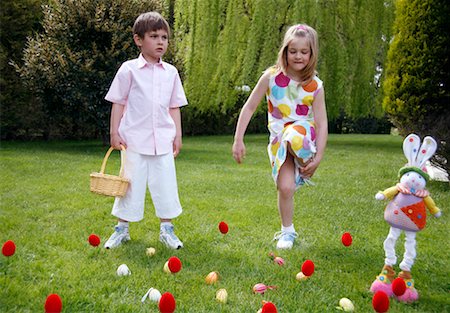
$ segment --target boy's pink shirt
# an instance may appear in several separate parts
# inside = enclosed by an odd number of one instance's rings
[[[169,109],[187,105],[187,101],[177,69],[173,66],[160,60],[157,64],[149,64],[141,54],[138,58],[124,62],[119,69],[105,98],[108,101],[125,106],[125,110],[119,126],[119,134],[127,145],[127,149],[144,155],[159,155],[173,152],[173,142],[176,132],[175,124],[169,113]]]

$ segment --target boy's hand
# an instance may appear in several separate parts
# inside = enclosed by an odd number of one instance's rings
[[[122,145],[126,148],[127,146],[123,139],[117,134],[111,134],[110,137],[110,144],[113,148],[117,150],[121,150],[121,145]]]
[[[243,141],[236,141],[235,139],[232,149],[233,158],[234,158],[238,164],[242,163],[245,157],[246,151],[245,145]]]
[[[174,158],[176,158],[180,152],[182,145],[182,141],[181,137],[176,136],[174,139],[173,144],[173,152]]]

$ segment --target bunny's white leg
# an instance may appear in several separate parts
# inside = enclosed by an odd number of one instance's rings
[[[416,236],[417,232],[407,231],[405,231],[405,250],[402,262],[400,264],[400,269],[404,271],[411,271],[411,269],[414,263],[414,261],[416,257]]]
[[[384,240],[385,260],[385,264],[391,266],[395,265],[397,261],[397,257],[395,252],[395,248],[396,242],[399,237],[401,233],[401,230],[397,228],[393,227],[391,227],[388,235],[385,241]]]

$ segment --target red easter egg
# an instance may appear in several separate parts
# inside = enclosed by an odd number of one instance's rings
[[[62,311],[62,301],[59,295],[57,294],[51,294],[47,297],[44,308],[46,313],[58,313]]]
[[[276,313],[278,312],[276,306],[271,302],[267,302],[263,305],[261,313]]]
[[[174,256],[168,259],[168,265],[169,269],[172,273],[176,273],[180,271],[182,267],[182,263],[181,263],[180,259]]]
[[[100,243],[100,239],[97,235],[93,234],[91,234],[88,239],[89,242],[92,246],[97,247]]]
[[[5,242],[2,247],[2,253],[3,255],[8,257],[13,255],[15,253],[16,247],[15,243],[11,240],[9,240]]]
[[[301,270],[305,276],[311,276],[314,272],[314,263],[310,260],[306,260],[302,265]]]
[[[385,292],[381,291],[377,291],[374,295],[372,301],[372,305],[375,311],[379,313],[383,313],[388,311],[389,307],[389,298]]]
[[[344,246],[350,246],[352,243],[352,237],[350,233],[349,232],[345,232],[342,236],[341,240]]]
[[[174,312],[176,307],[176,303],[174,298],[172,294],[169,292],[165,292],[161,297],[159,301],[159,309],[161,313],[172,313]]]
[[[392,283],[392,287],[393,293],[397,296],[401,296],[405,293],[406,289],[406,284],[404,280],[402,278],[398,277],[399,278],[394,279]]]
[[[227,224],[228,223],[226,223],[223,221],[219,223],[219,229],[222,234],[227,234],[229,230],[229,228]]]

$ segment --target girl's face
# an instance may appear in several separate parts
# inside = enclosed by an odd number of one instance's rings
[[[158,29],[160,30],[146,32],[143,39],[138,36],[139,35],[134,34],[134,40],[136,44],[140,49],[143,56],[148,62],[153,63],[157,63],[167,50],[168,44],[168,35],[166,31],[162,29]]]
[[[295,37],[289,44],[287,48],[287,60],[288,70],[294,71],[298,72],[303,70],[308,64],[310,59],[311,53],[310,45],[307,37]]]

